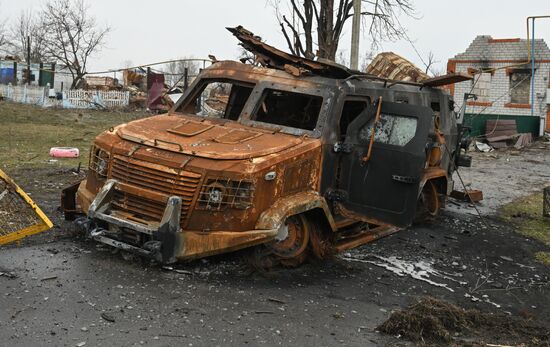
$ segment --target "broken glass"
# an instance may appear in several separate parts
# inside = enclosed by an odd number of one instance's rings
[[[399,146],[404,146],[410,142],[414,137],[416,133],[417,123],[417,119],[415,118],[399,116],[387,114],[381,114],[375,130],[375,142]],[[372,132],[374,120],[372,120],[365,125],[360,131],[359,138],[362,143],[369,143],[372,136]]]

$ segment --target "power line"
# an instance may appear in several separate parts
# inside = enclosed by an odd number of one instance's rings
[[[109,74],[117,72],[122,72],[126,70],[132,70],[154,66],[161,65],[178,62],[202,62],[203,66],[207,63],[215,63],[210,59],[192,58],[194,59],[177,59],[158,62],[140,65],[130,67],[122,68],[117,68],[100,71],[85,72],[84,75],[92,75]],[[74,75],[70,72],[66,72],[62,71],[43,68],[32,69],[36,71],[41,71],[64,75]],[[20,62],[13,61],[16,63],[20,64]],[[64,66],[65,70],[69,67]],[[53,63],[45,63],[48,64],[55,64]],[[38,64],[37,62],[32,64]]]

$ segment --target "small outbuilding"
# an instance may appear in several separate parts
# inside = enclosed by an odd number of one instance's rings
[[[457,104],[458,108],[462,107],[465,93],[475,94],[477,99],[469,99],[466,103],[464,124],[471,127],[473,136],[486,134],[485,126],[488,120],[515,120],[519,132],[532,132],[535,136],[542,135],[545,131],[550,131],[550,81],[550,50],[544,40],[540,39],[534,40],[535,53],[534,57],[535,67],[533,76],[530,53],[530,41],[518,38],[506,39],[494,39],[490,36],[477,36],[466,50],[448,61],[447,69],[449,73],[467,73],[476,77],[472,80],[455,84],[450,87],[450,91]]]

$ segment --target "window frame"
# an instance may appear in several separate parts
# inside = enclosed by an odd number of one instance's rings
[[[306,88],[270,82],[259,82],[253,91],[249,99],[254,104],[246,106],[243,115],[240,119],[241,124],[262,129],[270,130],[292,135],[300,136],[305,135],[316,138],[320,138],[330,110],[331,101],[329,88]],[[264,95],[267,90],[271,90],[295,93],[321,97],[322,99],[320,111],[317,120],[314,130],[309,130],[274,124],[266,123],[254,120],[252,118],[261,106]]]
[[[203,119],[227,121],[234,121],[239,122],[241,119],[248,104],[251,100],[257,84],[228,78],[214,78],[210,77],[208,78],[201,78],[196,84],[194,83],[189,87],[189,91],[180,98],[174,105],[171,111],[171,113],[191,116]],[[210,117],[193,113],[186,113],[183,109],[189,106],[190,103],[195,101],[198,96],[203,93],[207,85],[211,83],[217,83],[228,83],[239,86],[251,88],[252,90],[237,119],[238,120],[231,120],[227,118]],[[224,116],[227,112],[227,108],[224,113]],[[231,95],[230,91],[229,97]]]
[[[348,123],[345,133],[342,133],[341,124],[342,126],[342,118],[346,103],[347,102],[367,102],[367,107],[373,103],[373,99],[370,95],[348,94],[343,98],[341,105],[338,109],[339,110],[338,115],[338,124],[337,122],[338,129],[337,136],[339,141],[345,142],[348,134],[350,125],[359,117],[360,117],[362,112],[355,117],[352,121]]]
[[[513,69],[509,72],[508,76],[509,104],[529,105],[531,102],[531,97],[532,99],[531,92],[532,92],[530,86],[531,86],[533,77],[531,69]],[[513,100],[513,93],[518,89],[517,87],[519,83],[516,83],[515,86],[512,80],[514,74],[527,75],[529,77],[519,82],[522,83],[527,83],[527,87],[528,91],[527,96],[527,100],[524,102],[518,102],[517,100]]]

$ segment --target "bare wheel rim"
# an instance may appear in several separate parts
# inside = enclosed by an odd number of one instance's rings
[[[305,217],[300,215],[289,217],[285,222],[288,229],[288,236],[283,240],[276,242],[271,245],[274,254],[279,257],[285,259],[295,258],[301,256],[307,248],[310,236],[310,229],[309,224]]]
[[[439,211],[440,205],[437,189],[434,183],[430,181],[424,188],[422,193],[423,197],[423,203],[428,213],[433,216],[437,215]]]

